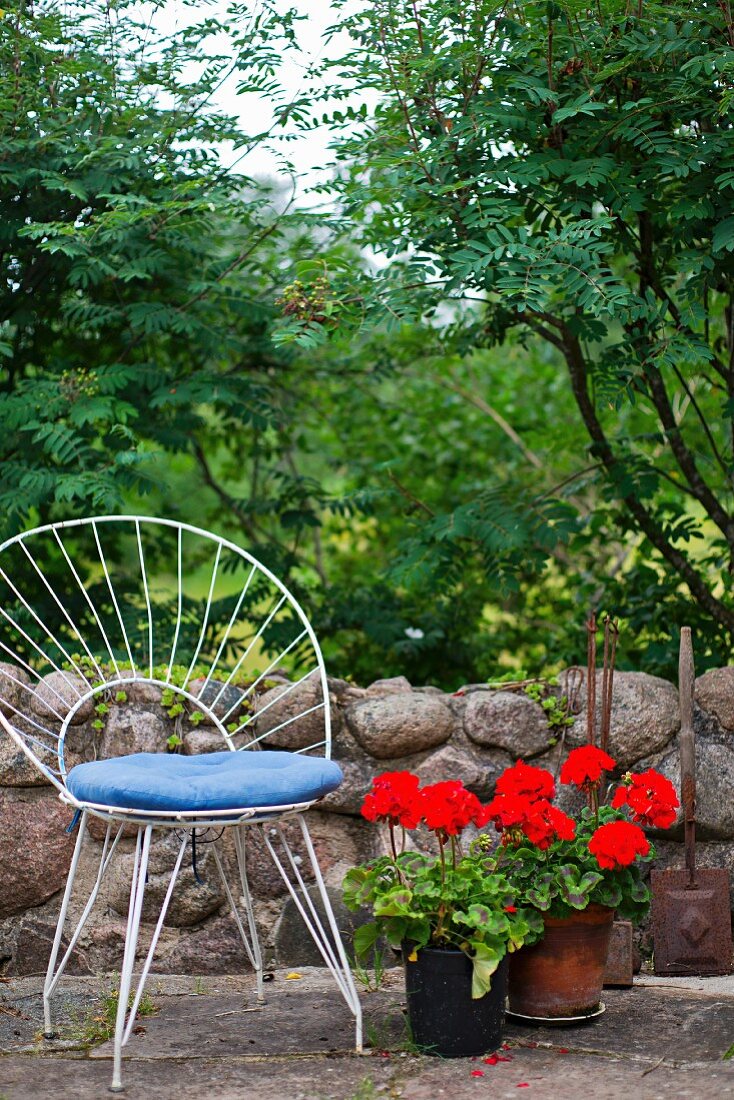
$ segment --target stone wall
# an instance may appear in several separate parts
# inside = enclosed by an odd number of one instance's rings
[[[310,827],[328,885],[337,899],[341,879],[351,864],[374,857],[383,841],[379,830],[360,820],[359,807],[373,775],[387,769],[411,769],[426,783],[458,777],[483,800],[491,796],[496,776],[519,756],[555,771],[563,746],[553,743],[542,708],[520,692],[470,685],[450,696],[433,687],[412,687],[402,676],[360,688],[342,681],[331,681],[335,755],[345,772],[345,783],[309,813]],[[0,730],[0,974],[40,973],[45,967],[75,838],[64,831],[70,816],[53,791]],[[704,866],[734,867],[734,667],[713,670],[697,679],[695,718],[698,760],[699,863]],[[162,933],[157,970],[174,973],[236,972],[247,964],[206,844],[198,845],[199,884],[187,859]],[[656,765],[678,785],[677,731],[680,725],[676,687],[644,673],[618,673],[615,679],[610,747],[622,771]],[[102,755],[159,749],[171,729],[156,689],[141,683],[128,692],[129,701],[111,709],[101,733],[92,726],[93,713],[80,713],[68,740],[72,761],[83,758],[95,738]],[[267,962],[288,965],[319,961],[301,931],[300,922],[267,855],[251,844],[248,865]],[[120,968],[133,841],[125,839],[82,938],[73,968],[79,974]],[[175,855],[175,839],[169,835],[154,841],[144,916],[153,920],[153,907],[161,899]],[[104,830],[95,822],[78,879],[81,904],[95,872]],[[215,729],[203,726],[184,733],[184,753],[214,751],[223,746]],[[681,819],[659,843],[660,865],[683,865]],[[276,726],[305,703],[296,690],[280,706],[271,706],[258,731]],[[311,715],[287,727],[280,747],[293,748],[312,740]],[[576,719],[565,735],[567,747],[584,742],[586,735],[585,690],[578,692]],[[261,709],[280,688],[272,688],[255,703]],[[32,705],[41,714],[45,698],[39,689]],[[341,921],[348,926],[350,917],[337,905]],[[285,829],[296,839],[292,822]]]

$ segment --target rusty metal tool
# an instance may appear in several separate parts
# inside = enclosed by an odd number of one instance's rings
[[[597,626],[595,613],[592,611],[586,623],[587,635],[587,742],[592,746],[595,742],[596,698],[596,642]]]
[[[685,870],[653,870],[651,874],[655,973],[659,975],[718,975],[731,973],[732,968],[732,947],[729,872],[721,868],[696,868],[696,816],[695,739],[693,723],[693,700],[695,673],[690,627],[683,627],[681,631],[679,666],[681,797],[684,812]]]
[[[633,986],[634,962],[632,927],[631,922],[614,919],[603,983],[605,987],[629,987]],[[608,615],[604,619],[604,642],[602,683],[600,747],[605,753],[609,751],[616,651],[619,632],[617,621]],[[601,792],[604,792],[604,774],[602,774]]]

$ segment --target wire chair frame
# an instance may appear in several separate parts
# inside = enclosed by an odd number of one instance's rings
[[[357,1050],[361,1050],[362,1029],[359,999],[303,813],[313,802],[214,810],[152,810],[80,801],[66,786],[76,727],[86,721],[94,703],[142,684],[152,685],[199,712],[222,736],[222,747],[234,752],[281,746],[276,736],[286,737],[290,751],[330,757],[332,745],[328,685],[322,652],[312,626],[296,598],[270,569],[233,541],[182,521],[138,515],[110,515],[51,523],[14,536],[0,545],[0,727],[76,813],[79,828],[44,986],[45,1036],[53,1037],[50,1000],[97,899],[126,824],[137,827],[114,1045],[112,1090],[121,1091],[121,1049],[127,1044],[188,841],[199,828],[232,826],[238,871],[237,886],[229,883],[218,844],[213,845],[214,862],[248,958],[255,971],[258,1001],[264,1000],[262,956],[246,869],[245,829],[269,853],[355,1020]],[[183,837],[134,992],[133,974],[153,829],[183,829]],[[94,884],[64,953],[59,959],[63,931],[90,817],[102,819],[107,826]],[[305,855],[311,866],[323,916],[314,905],[296,856],[278,822],[287,816],[299,822]],[[269,698],[261,704],[257,691],[267,691]],[[274,825],[279,851],[268,833]]]
[[[21,679],[6,671],[0,679],[0,724],[29,758],[77,809],[82,807],[65,787],[66,768],[65,747],[68,730],[81,707],[106,691],[121,689],[142,681],[175,693],[203,712],[223,737],[223,748],[251,749],[285,728],[318,711],[323,711],[323,739],[300,747],[295,751],[331,755],[331,727],[327,678],[321,648],[303,608],[283,583],[264,565],[232,541],[181,521],[141,516],[115,515],[52,523],[18,535],[0,545],[0,579],[25,615],[26,622],[0,604],[0,660],[16,664],[26,675]],[[143,608],[147,625],[147,646],[136,659],[111,569],[103,548],[99,529],[112,525],[127,525],[126,535],[133,535],[139,563]],[[149,570],[146,564],[143,533],[146,525],[175,533],[175,558],[170,571],[176,578],[176,614],[172,640],[156,639]],[[213,563],[194,653],[180,653],[185,593],[183,536],[186,532],[213,549]],[[224,550],[249,567],[226,624],[214,639],[216,650],[204,663],[203,681],[196,695],[189,688],[195,670],[202,660],[207,631],[214,626],[211,620],[215,589]],[[226,712],[217,714],[217,705],[282,609],[287,608],[300,628],[243,690]],[[288,656],[305,643],[310,652],[310,668],[297,680],[288,684],[255,715],[248,715],[229,730],[226,724]],[[40,565],[34,546],[43,535],[50,535],[67,569],[66,578],[96,628],[98,648],[80,626]],[[109,599],[107,613],[94,602],[65,544],[61,533],[85,528],[92,532],[99,570]],[[267,582],[273,600],[231,668],[225,664],[228,643],[233,643],[246,596],[262,578]],[[19,546],[57,613],[53,624],[47,610],[44,618],[7,571],[4,559],[10,548]],[[319,682],[322,697],[310,707],[289,716],[282,724],[250,737],[249,728],[311,678]],[[47,708],[53,721],[47,725],[3,694],[3,681],[12,684],[28,702],[47,672],[58,673],[74,698],[72,705],[56,684],[46,684]],[[173,677],[177,657],[184,657],[185,677],[180,683]],[[7,633],[22,645],[8,645]],[[23,717],[23,731],[11,718]],[[46,644],[38,644],[39,627]],[[80,691],[79,679],[87,686]],[[234,745],[238,734],[242,743]]]

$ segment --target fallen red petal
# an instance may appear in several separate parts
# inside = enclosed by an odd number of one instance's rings
[[[496,1065],[500,1059],[496,1053],[492,1055],[484,1058],[483,1062],[488,1065]]]
[[[559,1048],[558,1053],[562,1054],[566,1054],[570,1052],[568,1048]]]
[[[485,1074],[483,1070],[479,1069],[475,1069],[471,1071],[470,1076],[475,1077],[483,1077]]]

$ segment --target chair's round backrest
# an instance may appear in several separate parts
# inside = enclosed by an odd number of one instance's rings
[[[49,780],[61,788],[68,768],[77,760],[121,754],[112,734],[120,726],[118,708],[146,705],[168,721],[159,746],[123,738],[122,752],[143,747],[151,751],[210,751],[214,736],[220,749],[279,748],[330,756],[331,740],[328,688],[322,653],[312,628],[297,600],[271,571],[235,543],[183,522],[143,516],[105,516],[55,523],[13,537],[0,546],[0,725]]]

